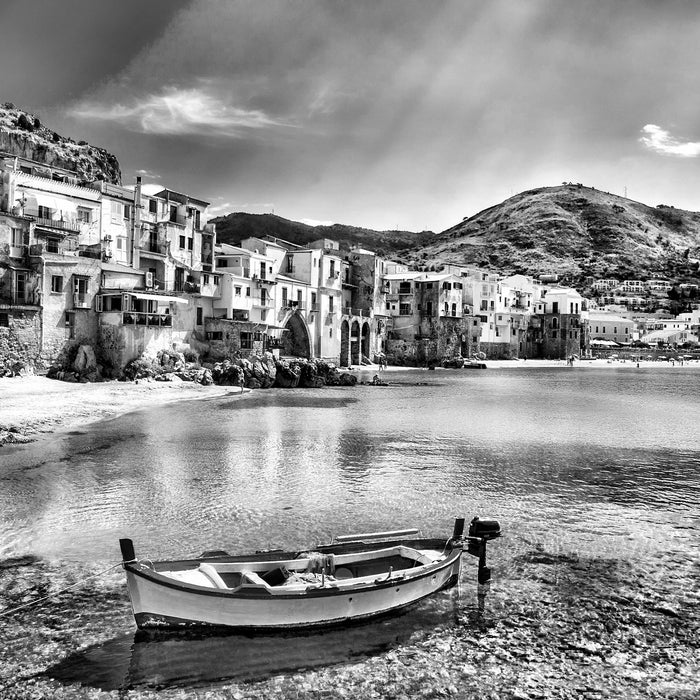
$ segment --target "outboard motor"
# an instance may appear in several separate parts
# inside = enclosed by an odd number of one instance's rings
[[[486,566],[486,545],[488,541],[495,539],[501,536],[500,525],[498,521],[492,520],[480,520],[478,516],[473,518],[469,526],[468,543],[467,549],[468,553],[479,558],[478,575],[478,583],[480,587],[489,584],[491,577],[491,572],[490,568]]]

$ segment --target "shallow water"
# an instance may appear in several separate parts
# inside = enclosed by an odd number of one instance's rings
[[[519,568],[520,559],[536,552],[605,558],[642,565],[652,584],[670,568],[689,578],[700,540],[700,439],[696,430],[700,413],[700,372],[684,368],[665,368],[654,371],[603,367],[390,373],[391,386],[258,391],[248,395],[172,405],[132,414],[0,453],[0,560],[29,554],[60,568],[67,581],[88,567],[105,568],[119,558],[118,537],[130,536],[140,555],[152,558],[197,554],[209,548],[232,551],[303,547],[342,534],[418,526],[425,535],[449,535],[454,516],[496,517],[507,536],[490,547],[496,587],[515,595],[527,589]],[[165,647],[133,643],[128,620],[112,628],[112,641],[90,652],[118,666],[138,657],[150,669]],[[201,642],[190,640],[190,646],[170,649],[172,682],[188,684],[212,680]],[[429,628],[456,604],[455,594],[447,592],[420,607],[420,612],[388,623],[393,644],[416,625]],[[301,653],[307,665],[334,663],[352,654],[340,642],[342,635]],[[221,672],[218,677],[249,677],[287,670],[265,667],[254,653],[250,662]],[[121,573],[117,568],[102,583],[110,593],[124,595]],[[464,560],[463,586],[473,594],[474,560]],[[70,659],[67,667],[89,676],[89,662]],[[179,675],[182,648],[195,665]],[[381,643],[357,653],[375,654]]]

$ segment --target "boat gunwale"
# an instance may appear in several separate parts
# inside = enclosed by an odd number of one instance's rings
[[[463,547],[441,540],[417,540],[413,542],[440,544],[444,547],[443,556],[437,561],[403,570],[398,570],[383,580],[377,580],[389,575],[384,573],[358,578],[369,579],[353,586],[352,579],[345,579],[341,582],[350,581],[349,585],[341,586],[336,582],[331,586],[318,586],[312,583],[302,589],[294,589],[285,591],[283,586],[277,587],[274,593],[267,587],[254,584],[225,589],[201,586],[172,578],[136,561],[123,563],[124,570],[149,581],[153,584],[179,590],[189,594],[221,597],[226,599],[280,601],[296,600],[301,597],[310,598],[339,596],[371,592],[403,584],[414,583],[452,565],[462,554]],[[213,558],[197,558],[199,559],[180,560],[176,563],[203,563]],[[229,557],[216,557],[215,562],[222,562]],[[394,544],[410,546],[409,542],[401,541]],[[249,561],[242,554],[238,562]],[[158,565],[171,564],[167,561],[158,561]],[[268,560],[260,559],[258,563]],[[380,543],[386,545],[391,543]]]

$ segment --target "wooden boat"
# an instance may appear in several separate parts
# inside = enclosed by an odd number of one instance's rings
[[[136,623],[140,629],[209,626],[235,628],[278,629],[332,625],[375,616],[402,608],[438,591],[456,584],[459,578],[462,551],[479,557],[479,583],[487,583],[491,575],[486,563],[486,542],[501,535],[497,521],[471,520],[468,537],[463,537],[464,519],[458,518],[451,537],[435,539],[417,538],[417,529],[336,537],[330,544],[314,547],[312,551],[287,552],[276,550],[238,556],[219,551],[203,553],[199,558],[156,562],[136,559],[131,539],[120,540],[128,590]]]

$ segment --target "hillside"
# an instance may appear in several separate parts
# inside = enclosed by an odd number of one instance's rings
[[[539,188],[521,193],[485,210],[434,236],[429,244],[404,256],[405,260],[415,265],[430,267],[445,263],[474,264],[506,273],[517,272],[528,274],[557,273],[570,284],[580,286],[585,276],[627,278],[668,277],[674,279],[697,280],[700,251],[700,214],[661,204],[655,207],[580,185],[569,184],[556,187]]]
[[[211,219],[216,225],[218,242],[236,245],[244,238],[270,235],[300,245],[304,245],[321,238],[327,238],[338,241],[343,249],[356,245],[374,251],[381,255],[392,255],[396,253],[410,251],[423,245],[435,235],[431,232],[389,231],[380,231],[338,224],[327,226],[315,226],[293,221],[271,214],[251,214],[238,212]]]
[[[93,146],[84,141],[76,143],[71,139],[61,136],[46,126],[34,115],[17,108],[9,102],[0,107],[0,152],[4,152],[75,172],[82,183],[102,180],[114,184],[121,184],[121,173],[118,159],[104,149]]]

